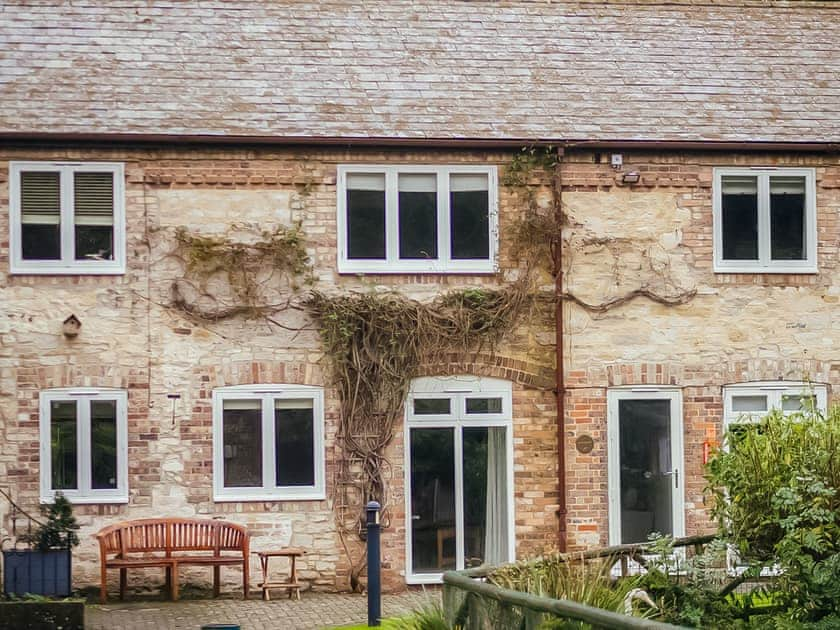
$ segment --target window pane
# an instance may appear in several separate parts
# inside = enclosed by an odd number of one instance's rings
[[[804,394],[806,395],[785,395],[782,399],[782,410],[785,412],[791,412],[811,410],[816,408],[816,396]]]
[[[22,255],[23,260],[56,260],[61,258],[60,245],[60,174],[56,172],[22,172],[20,180],[21,188],[20,202],[21,206],[22,239],[21,243]]]
[[[77,403],[73,401],[52,401],[50,405],[51,443],[51,481],[53,490],[74,489],[78,488],[77,465]]]
[[[75,259],[80,260],[113,260],[113,225],[114,221],[113,174],[109,172],[100,173],[94,172],[76,172],[74,176],[74,215],[75,237]]]
[[[489,188],[487,174],[463,174],[461,175],[452,175],[450,179],[451,255],[452,259],[489,259]]]
[[[728,260],[758,260],[758,208],[757,177],[728,176],[722,178],[722,196],[721,203],[722,219],[723,259]]]
[[[22,258],[26,260],[57,260],[61,259],[60,246],[60,228],[59,224],[50,225],[46,224],[33,224],[23,223],[21,232]]]
[[[275,406],[276,483],[277,486],[315,486],[315,457],[313,404],[311,400],[276,400]]]
[[[263,486],[262,475],[262,421],[261,402],[257,400],[225,400],[223,404],[223,429],[224,487],[259,487]]]
[[[502,412],[502,399],[497,397],[492,398],[468,398],[466,401],[466,413],[471,414],[497,414]]]
[[[424,398],[422,399],[414,399],[413,403],[415,415],[446,415],[450,414],[450,398]]]
[[[348,255],[349,259],[386,259],[385,181],[385,174],[348,174],[346,195]]]
[[[745,396],[732,396],[732,410],[735,412],[762,412],[767,411],[767,399],[766,395],[749,395]]]
[[[438,258],[437,241],[437,177],[433,174],[400,174],[398,179],[399,197],[399,258],[404,259],[434,259]]]
[[[806,256],[805,215],[805,177],[770,177],[771,247],[771,259],[776,260],[804,260]]]
[[[115,489],[117,485],[117,430],[116,401],[91,401],[91,479],[92,489]]]

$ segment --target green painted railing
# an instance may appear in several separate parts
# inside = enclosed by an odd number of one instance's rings
[[[483,566],[464,571],[444,573],[443,601],[447,622],[453,627],[458,626],[466,630],[537,630],[542,623],[551,618],[581,622],[596,628],[621,630],[625,629],[678,630],[678,626],[652,620],[624,615],[572,601],[554,599],[502,588],[488,583],[481,579],[493,571],[494,567]],[[647,550],[648,544],[614,546],[561,556],[564,560],[577,561],[605,558],[612,558],[621,563],[622,573],[626,575],[627,559],[637,559],[643,562],[642,553]],[[694,546],[696,552],[714,536],[697,536],[674,540],[674,547]]]

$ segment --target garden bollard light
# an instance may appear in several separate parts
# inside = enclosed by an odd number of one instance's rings
[[[368,596],[368,627],[379,627],[381,620],[381,596],[380,553],[380,504],[375,501],[369,501],[366,506],[367,548],[367,568],[368,582],[367,586]]]

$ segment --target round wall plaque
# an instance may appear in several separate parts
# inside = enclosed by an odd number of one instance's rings
[[[589,435],[580,435],[576,440],[575,444],[578,451],[583,454],[588,454],[593,450],[594,446],[594,442],[593,438]]]

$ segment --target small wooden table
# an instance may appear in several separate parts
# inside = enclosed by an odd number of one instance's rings
[[[262,589],[263,600],[270,601],[269,589],[288,589],[290,600],[294,594],[296,600],[300,600],[300,585],[297,580],[296,569],[296,559],[305,553],[302,549],[296,548],[283,548],[285,549],[266,551],[259,551],[251,552],[259,557],[262,574],[262,582],[257,585]],[[287,557],[290,561],[290,567],[288,580],[284,582],[269,580],[269,560],[273,557]]]

